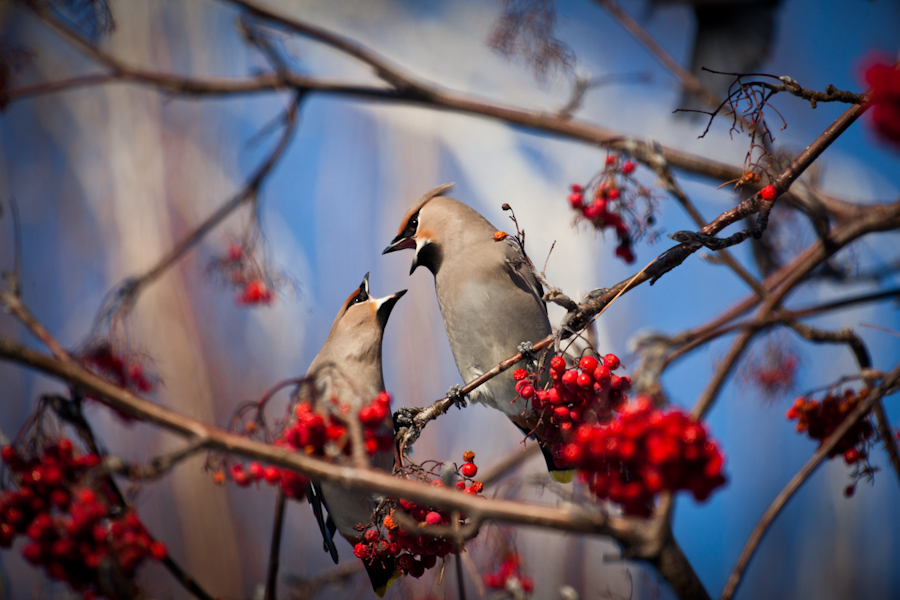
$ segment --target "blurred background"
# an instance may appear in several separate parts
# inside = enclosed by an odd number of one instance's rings
[[[409,288],[390,319],[384,344],[386,384],[398,407],[427,405],[460,381],[446,339],[430,276],[423,268],[408,277],[410,252],[380,256],[410,204],[426,189],[455,180],[454,197],[476,208],[501,230],[514,229],[500,207],[509,202],[526,232],[528,253],[541,266],[555,240],[546,277],[572,297],[628,278],[671,244],[663,235],[694,226],[659,189],[658,243],[636,245],[637,264],[629,266],[613,256],[616,240],[574,223],[566,198],[571,182],[584,183],[600,169],[607,151],[478,117],[315,93],[303,101],[298,133],[260,192],[259,214],[266,265],[285,280],[271,306],[245,307],[207,268],[246,229],[250,211],[240,209],[141,296],[129,321],[131,343],[152,358],[162,382],[153,399],[171,409],[224,426],[239,403],[259,397],[278,380],[302,375],[326,336],[338,308],[367,271],[376,297]],[[277,93],[215,98],[168,96],[146,86],[117,83],[22,99],[0,113],[0,203],[14,198],[21,212],[23,301],[65,346],[75,349],[85,340],[105,296],[121,279],[146,270],[182,236],[240,189],[277,140],[277,133],[259,134],[283,111],[291,96]],[[722,118],[702,140],[704,121],[671,114],[682,98],[676,80],[599,5],[588,0],[559,0],[554,35],[572,51],[572,70],[549,70],[542,79],[523,60],[506,60],[487,45],[504,5],[499,2],[417,0],[268,1],[266,5],[357,40],[417,76],[449,89],[516,106],[555,113],[569,101],[575,77],[627,76],[589,91],[574,117],[731,164],[743,162],[747,138],[730,136]],[[709,416],[709,427],[726,454],[729,484],[701,506],[682,493],[676,506],[674,533],[711,595],[718,595],[751,529],[773,498],[817,447],[783,417],[795,396],[855,372],[851,355],[842,347],[812,346],[788,335],[775,341],[797,356],[800,366],[793,389],[771,396],[752,385],[752,367],[733,378]],[[871,459],[880,472],[849,499],[843,496],[850,469],[838,459],[821,467],[778,517],[749,568],[737,597],[895,598],[900,592],[900,487],[881,449]],[[146,524],[205,587],[223,598],[253,598],[264,579],[274,502],[273,490],[215,486],[200,457],[186,462],[162,480],[136,490],[135,503]],[[754,71],[791,76],[807,88],[864,90],[860,67],[873,50],[896,58],[900,44],[900,3],[894,1],[787,0],[764,4],[771,17],[738,21],[765,46]],[[111,1],[116,28],[99,43],[128,64],[184,75],[239,78],[271,69],[262,54],[247,46],[237,29],[238,11],[225,2]],[[629,366],[629,339],[652,330],[672,334],[701,324],[749,292],[730,271],[694,256],[676,271],[623,297],[598,320],[598,350],[617,353]],[[672,594],[649,567],[615,560],[616,546],[602,539],[521,528],[514,536],[539,598],[555,598],[564,583],[586,598],[668,598]],[[809,173],[826,192],[862,203],[895,201],[900,193],[900,153],[880,144],[862,121],[839,138]],[[474,405],[431,423],[416,446],[416,457],[459,462],[464,450],[474,450],[483,469],[515,450],[522,438],[500,413]],[[97,72],[97,67],[14,2],[1,2],[2,38],[33,53],[15,79],[21,86]],[[623,1],[622,5],[683,65],[690,65],[702,21],[688,2]],[[311,578],[331,567],[308,504],[289,505],[281,570],[289,578]],[[862,323],[898,330],[894,305],[851,309],[809,322],[832,330],[851,325],[868,344],[876,369],[891,369],[900,357],[900,339]],[[378,83],[368,68],[314,42],[272,31],[279,50],[300,73],[368,84]],[[87,414],[111,452],[137,461],[177,447],[177,439],[145,425],[128,425],[96,405]],[[0,363],[0,429],[12,438],[43,393],[63,389],[58,382]],[[789,126],[775,133],[775,146],[802,151],[845,107],[780,97],[774,102]],[[677,364],[662,380],[674,404],[691,407],[731,340],[724,338]],[[4,598],[61,597],[62,593],[13,551],[2,551],[0,561]],[[851,273],[886,267],[900,250],[896,233],[869,237],[836,259]],[[677,174],[682,185],[708,219],[735,205],[734,188],[698,176]],[[506,483],[488,491],[555,503],[559,497],[528,482],[545,470],[536,456]],[[452,577],[438,582],[436,569],[418,581],[407,577],[390,592],[396,598],[457,597]],[[871,288],[871,279],[849,284],[823,279],[790,298],[797,307]],[[181,598],[187,595],[160,567],[150,564],[141,577],[154,597]],[[815,239],[799,219],[785,212],[786,237],[801,248]],[[12,225],[5,212],[0,224],[0,266],[12,268]],[[320,597],[369,594],[368,581],[359,576]],[[38,345],[11,317],[0,315],[0,333]],[[470,546],[479,565],[490,566],[489,530]],[[753,269],[749,246],[741,245],[734,254]],[[896,399],[887,399],[891,424],[900,423]],[[763,360],[768,340],[760,337],[751,356]],[[343,562],[356,561],[348,544],[338,541]],[[896,285],[898,277],[889,272],[880,285]]]

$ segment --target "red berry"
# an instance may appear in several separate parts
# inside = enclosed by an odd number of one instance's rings
[[[267,483],[272,484],[277,483],[281,478],[281,473],[279,469],[274,466],[267,466],[264,470],[263,476]]]
[[[620,363],[619,359],[616,355],[609,353],[604,358],[604,365],[611,371],[613,371],[620,367]]]
[[[770,201],[775,199],[777,195],[777,191],[775,187],[771,184],[764,187],[760,192],[761,198],[767,201]]]
[[[460,471],[461,475],[467,478],[471,478],[477,475],[477,466],[473,463],[467,462],[460,467]]]
[[[608,155],[605,160],[605,164],[608,166],[613,164],[617,161],[617,156],[615,155]]]
[[[583,372],[592,373],[598,365],[598,361],[595,357],[591,356],[583,356],[579,362],[579,367]]]
[[[149,550],[151,555],[155,560],[160,561],[164,560],[168,555],[167,547],[163,542],[155,541],[151,543]]]
[[[580,193],[571,193],[568,198],[570,205],[574,208],[580,208],[583,204],[583,195]]]
[[[554,370],[561,371],[565,369],[565,360],[560,356],[554,356],[550,362],[550,367]]]
[[[588,373],[582,373],[577,376],[576,383],[578,387],[583,388],[590,388],[594,382],[592,378]]]
[[[855,492],[855,486],[853,485],[848,485],[844,490],[844,496],[848,498],[853,496]]]
[[[425,522],[430,525],[438,525],[442,522],[442,518],[440,514],[436,512],[431,511],[426,514],[425,518]]]
[[[515,371],[514,370],[513,376],[516,381],[519,381],[524,379],[528,376],[528,372],[524,369],[520,368]]]
[[[231,243],[228,248],[228,259],[234,262],[239,261],[242,257],[243,253],[243,249],[241,245],[236,243]]]
[[[516,389],[518,393],[523,399],[527,400],[533,397],[535,392],[534,388],[531,384],[526,381],[522,381],[517,384]]]
[[[369,547],[365,544],[361,543],[357,543],[354,547],[354,555],[361,559],[365,559],[369,557],[370,553]]]
[[[251,477],[256,480],[262,479],[264,476],[264,469],[260,463],[254,461],[249,464],[248,468],[248,472]]]
[[[583,191],[583,187],[577,183],[573,183],[570,188],[572,192],[581,192]]]
[[[629,174],[633,172],[636,168],[636,164],[632,161],[629,161],[625,162],[622,168],[622,172],[625,174]]]
[[[618,188],[612,188],[607,192],[606,196],[607,200],[612,201],[617,200],[620,196],[620,192]]]

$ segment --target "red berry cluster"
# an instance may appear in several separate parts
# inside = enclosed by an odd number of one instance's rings
[[[709,438],[705,427],[680,410],[674,409],[666,412],[656,409],[647,397],[638,397],[634,402],[626,406],[619,416],[606,425],[582,425],[576,430],[573,441],[565,446],[564,455],[569,464],[578,468],[580,477],[588,482],[590,488],[598,498],[607,499],[622,505],[624,514],[645,517],[650,516],[655,496],[663,491],[690,490],[698,501],[704,501],[713,490],[726,483],[722,471],[724,459],[717,445]]]
[[[521,567],[521,560],[518,554],[511,553],[506,555],[496,571],[484,575],[484,583],[487,588],[506,590],[514,594],[520,590],[530,594],[534,589],[534,583],[531,578],[522,574]]]
[[[566,443],[570,441],[575,427],[583,423],[592,424],[607,422],[614,411],[621,410],[627,400],[626,392],[632,387],[630,378],[613,374],[621,365],[619,358],[613,354],[608,354],[600,360],[592,356],[584,356],[575,367],[568,368],[562,355],[553,357],[550,362],[550,384],[547,390],[534,390],[536,376],[518,368],[513,374],[517,381],[516,390],[525,399],[531,399],[533,410],[539,414],[543,427],[540,438],[548,444],[560,467],[566,466],[562,451]]]
[[[586,187],[593,188],[593,193],[589,194],[586,188],[578,184],[571,184],[571,193],[568,198],[571,207],[579,213],[581,217],[590,222],[599,230],[613,229],[618,237],[619,243],[615,254],[629,264],[636,260],[632,249],[632,235],[623,217],[626,207],[622,194],[627,191],[633,180],[632,174],[636,168],[636,163],[630,160],[622,161],[618,155],[608,155],[605,168],[599,178]],[[587,200],[591,195],[593,200]]]
[[[767,358],[766,363],[755,367],[752,372],[753,380],[768,394],[775,394],[785,392],[794,385],[798,364],[797,357],[792,354],[777,352]]]
[[[147,556],[161,561],[168,555],[165,545],[152,539],[139,519],[133,512],[117,513],[108,493],[89,488],[85,476],[88,470],[98,465],[101,459],[95,454],[76,456],[71,440],[63,439],[45,446],[39,457],[24,457],[11,445],[0,450],[0,456],[19,482],[19,490],[3,492],[0,496],[0,546],[9,547],[18,535],[26,535],[30,541],[22,549],[24,558],[36,566],[41,566],[51,579],[66,582],[85,599],[95,598],[103,594],[102,579],[110,566],[117,565],[124,579],[132,580],[138,567]]]
[[[811,439],[819,440],[821,445],[839,426],[847,415],[868,396],[868,389],[864,388],[856,392],[847,389],[843,395],[827,394],[821,402],[803,397],[798,397],[786,415],[789,420],[797,420],[796,428],[798,432],[806,432]],[[830,459],[842,453],[846,463],[851,465],[867,458],[866,441],[874,435],[874,429],[868,418],[863,418],[856,423],[839,441],[829,454]]]
[[[157,384],[158,378],[144,366],[136,355],[128,355],[115,349],[109,341],[103,340],[91,344],[86,349],[79,353],[81,362],[99,374],[120,386],[131,390],[135,392],[146,393],[153,391]]]
[[[267,274],[265,268],[255,259],[253,250],[249,243],[240,244],[236,242],[230,243],[224,256],[214,259],[210,265],[210,271],[219,273],[226,283],[238,289],[235,300],[238,305],[251,305],[270,304],[274,298],[274,289],[277,281]]]
[[[403,510],[422,526],[448,525],[451,521],[451,511],[443,509],[424,506],[405,499],[401,499],[392,505],[388,514],[365,529],[362,541],[354,545],[354,555],[370,564],[376,561],[385,562],[392,559],[396,568],[400,573],[419,578],[429,569],[435,566],[438,558],[442,558],[454,550],[454,545],[447,539],[419,534],[415,531],[406,531],[400,527],[394,515],[397,509]],[[471,480],[477,472],[473,452],[465,452],[463,465],[455,471],[460,478],[455,486],[465,493],[478,494],[483,490],[482,482]],[[429,482],[436,487],[443,487],[441,479],[434,479]],[[428,481],[429,475],[424,475],[424,480]]]
[[[880,137],[900,147],[900,72],[888,62],[879,62],[869,67],[865,73],[865,80],[871,87],[872,94],[870,102],[872,107],[871,111],[871,123]]]
[[[274,441],[274,445],[316,456],[351,454],[351,442],[346,425],[331,414],[323,415],[317,411],[306,401],[295,404],[293,411],[293,420],[285,431]],[[232,465],[229,470],[230,477],[238,486],[247,487],[254,483],[263,482],[273,485],[279,485],[287,497],[300,499],[304,497],[308,479],[290,470],[272,466],[265,467],[256,462],[252,462],[246,467],[239,463]],[[383,391],[358,411],[358,417],[362,426],[366,451],[370,455],[391,450],[393,442],[389,423],[391,396]],[[225,480],[225,472],[218,471],[213,474],[214,481],[222,484]]]
[[[242,291],[239,292],[236,298],[236,302],[243,305],[262,304],[269,304],[273,299],[273,292],[264,282],[258,279],[253,279],[246,283]]]

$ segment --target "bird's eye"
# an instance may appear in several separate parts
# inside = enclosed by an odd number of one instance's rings
[[[411,237],[415,235],[417,231],[418,225],[418,213],[412,217],[408,220],[407,226],[404,232],[404,237]]]
[[[359,304],[368,301],[368,295],[362,289],[360,291],[354,298],[351,303],[351,305]]]

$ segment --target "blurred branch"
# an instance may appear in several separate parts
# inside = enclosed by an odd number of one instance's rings
[[[841,438],[861,419],[870,412],[882,397],[895,392],[900,381],[900,366],[896,366],[869,395],[867,399],[846,416],[840,425],[777,496],[755,527],[737,561],[719,600],[728,600],[732,597],[741,581],[742,576],[759,543],[769,526],[790,498],[837,445]]]
[[[640,43],[668,70],[678,79],[684,89],[699,96],[703,101],[711,107],[717,107],[720,103],[721,99],[695,76],[670,55],[644,28],[613,0],[594,0],[594,2],[605,9]]]
[[[179,463],[206,448],[208,441],[199,437],[189,440],[188,445],[174,452],[151,459],[149,465],[144,467],[132,465],[119,457],[109,456],[104,459],[103,463],[105,468],[112,472],[125,476],[132,480],[154,480],[164,475]]]
[[[477,497],[457,491],[401,479],[373,469],[361,469],[328,462],[255,440],[239,436],[149,402],[75,364],[67,363],[27,348],[8,338],[0,337],[0,358],[37,369],[96,395],[103,396],[107,405],[136,418],[189,438],[205,437],[210,447],[300,472],[312,478],[331,482],[351,489],[410,499],[415,502],[462,512],[475,522],[495,521],[611,537],[619,543],[628,557],[653,562],[667,546],[655,522],[637,518],[624,518],[611,516],[599,509],[592,510],[570,504],[559,507]],[[682,599],[699,596],[682,595],[677,586],[687,572],[692,583],[691,589],[702,586],[690,566],[685,561],[664,562],[671,571],[660,571]]]
[[[289,597],[293,600],[311,600],[320,589],[328,585],[345,581],[364,568],[362,561],[353,561],[338,565],[330,569],[324,571],[315,577],[311,578],[301,578],[294,576],[288,576],[288,582],[291,587]]]
[[[152,85],[167,93],[191,96],[257,93],[292,88],[300,92],[316,92],[357,97],[376,101],[408,103],[495,119],[537,131],[633,154],[636,160],[649,164],[641,144],[627,135],[561,114],[550,114],[494,103],[472,96],[448,91],[405,73],[372,51],[350,39],[265,8],[255,2],[236,0],[222,0],[242,7],[257,17],[329,45],[372,66],[380,77],[391,84],[392,88],[355,85],[315,78],[304,77],[291,72],[282,72],[240,80],[189,78],[130,66],[98,48],[56,20],[46,11],[33,4],[28,4],[39,18],[65,39],[100,64],[108,68],[111,73],[28,87],[10,91],[10,101],[44,93],[77,87],[123,81]],[[670,167],[721,181],[736,180],[743,176],[743,167],[726,164],[657,144],[652,144]],[[829,212],[842,213],[852,212],[854,205],[829,197],[823,197],[822,201]]]

